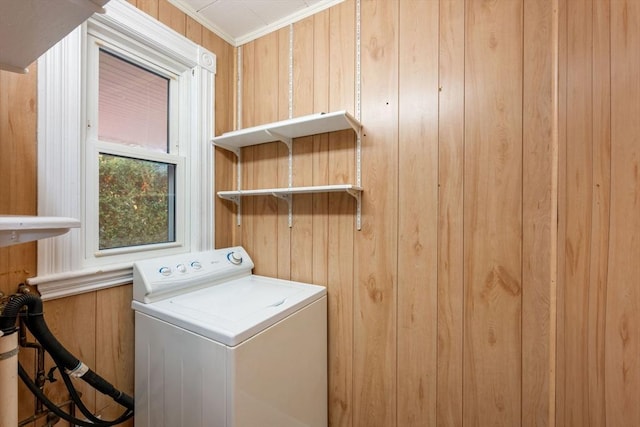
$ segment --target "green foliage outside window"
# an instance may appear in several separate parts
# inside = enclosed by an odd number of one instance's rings
[[[99,249],[106,249],[174,241],[173,224],[174,195],[169,193],[174,185],[170,185],[174,175],[175,165],[104,154],[100,154],[99,163]]]

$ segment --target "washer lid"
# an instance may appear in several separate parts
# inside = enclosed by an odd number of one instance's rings
[[[229,346],[235,346],[326,294],[325,287],[252,275],[148,304],[142,304],[136,301],[132,302],[134,309],[214,340]]]

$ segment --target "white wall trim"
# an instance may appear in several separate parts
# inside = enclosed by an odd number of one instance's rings
[[[38,64],[38,214],[42,216],[63,216],[75,218],[83,218],[82,198],[83,190],[82,166],[83,161],[82,103],[82,70],[80,52],[82,48],[82,29],[80,26],[39,59]],[[66,235],[38,241],[38,274],[47,274],[60,271],[70,271],[80,269],[84,245],[81,229],[71,229]]]
[[[40,293],[43,300],[50,300],[79,294],[131,283],[133,275],[131,262],[126,264],[112,265],[105,267],[88,269],[31,278],[26,281],[31,285],[37,285]]]

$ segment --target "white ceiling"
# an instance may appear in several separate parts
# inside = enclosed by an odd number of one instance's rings
[[[345,0],[168,0],[234,46],[238,46],[339,3]]]

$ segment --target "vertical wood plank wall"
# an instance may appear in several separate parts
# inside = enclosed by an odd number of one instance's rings
[[[463,356],[464,247],[463,208],[464,176],[464,144],[465,8],[464,0],[440,2],[438,69],[439,74],[438,137],[438,174],[437,241],[438,248],[437,275],[437,344],[436,425],[462,426]]]
[[[438,238],[438,126],[423,126],[423,123],[438,122],[438,39],[439,3],[416,1],[400,2],[399,55],[398,163],[404,166],[398,170],[398,252],[405,255],[398,257],[398,289],[397,306],[405,308],[397,312],[398,323],[397,330],[397,425],[434,425],[437,418],[435,407],[437,392],[437,363],[438,289],[437,284]]]
[[[294,228],[287,227],[284,203],[271,198],[246,198],[242,205],[242,226],[236,227],[235,205],[216,199],[216,247],[243,244],[256,258],[256,273],[327,285],[329,297],[329,425],[364,427],[525,425],[546,426],[640,426],[640,214],[640,128],[640,6],[633,0],[499,0],[488,2],[465,0],[360,0],[361,19],[363,231],[355,231],[355,204],[351,196],[335,194],[294,197]],[[246,127],[288,117],[288,46],[293,45],[293,116],[322,111],[355,110],[356,0],[350,0],[235,49],[164,0],[130,0],[134,5],[214,52],[219,60],[216,81],[216,135],[235,128],[237,118]],[[132,391],[133,331],[130,285],[47,302],[44,311],[49,325],[62,342],[120,388]],[[36,214],[36,66],[26,76],[0,72],[0,207],[1,214]],[[296,141],[293,176],[296,185],[354,182],[355,176],[354,133],[346,131]],[[243,186],[287,185],[285,150],[280,143],[243,150]],[[18,283],[35,274],[36,252],[33,243],[0,249],[0,292],[12,293]],[[235,156],[216,150],[216,189],[235,188]],[[108,418],[118,411],[107,399],[83,389],[88,405]],[[32,397],[20,388],[20,417],[32,412]],[[242,71],[242,109],[236,117],[235,78]],[[32,365],[34,355],[25,349],[20,361]],[[66,398],[56,387],[48,392],[58,400]]]
[[[327,285],[329,297],[329,388],[331,426],[525,425],[553,425],[555,329],[556,204],[557,112],[557,4],[552,1],[477,1],[365,0],[360,2],[361,44],[362,182],[364,187],[361,231],[355,231],[355,201],[344,195],[294,197],[294,223],[290,230],[272,216],[284,213],[276,200],[243,199],[240,242],[257,258],[256,273],[284,277]],[[265,124],[280,113],[289,45],[273,39],[293,35],[293,115],[346,109],[355,114],[356,83],[354,74],[357,1],[348,0],[316,16],[294,24],[292,33],[279,31],[242,46],[242,126]],[[295,141],[293,185],[354,182],[354,135],[349,131]],[[283,144],[275,143],[243,150],[243,181],[246,187],[265,188],[282,181]],[[217,189],[234,188],[233,182],[216,182]],[[328,175],[325,171],[327,149],[322,138],[328,138]]]
[[[523,134],[523,182],[522,199],[523,203],[522,270],[523,279],[522,304],[522,426],[553,425],[555,406],[555,380],[554,376],[556,359],[557,273],[558,240],[557,225],[558,172],[557,168],[558,156],[558,3],[554,0],[549,2],[525,2],[524,6]],[[551,78],[539,78],[542,76],[555,76]]]
[[[465,55],[464,190],[464,280],[463,425],[514,425],[521,421],[521,338],[522,284],[521,260],[522,256],[522,58],[522,2],[467,2],[466,7]]]
[[[640,147],[638,123],[640,86],[640,10],[637,2],[621,0],[594,0],[582,2],[562,2],[560,9],[559,173],[558,330],[556,419],[558,426],[634,426],[640,424],[640,345],[640,292],[640,214]]]

